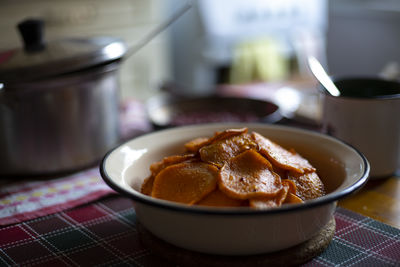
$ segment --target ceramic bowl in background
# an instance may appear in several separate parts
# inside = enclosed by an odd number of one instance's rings
[[[239,97],[227,97],[214,95],[193,97],[183,96],[178,96],[171,94],[160,94],[149,99],[146,104],[146,110],[150,121],[156,129],[197,124],[224,122],[244,122],[249,123],[254,122],[275,123],[283,118],[277,105],[269,101]]]

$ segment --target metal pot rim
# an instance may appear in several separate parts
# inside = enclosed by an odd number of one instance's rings
[[[2,90],[8,94],[20,94],[41,93],[48,90],[57,90],[57,88],[75,84],[83,81],[84,80],[93,79],[97,76],[105,75],[107,73],[113,72],[119,70],[120,60],[105,64],[104,64],[86,69],[63,74],[57,75],[50,77],[33,81],[26,81],[16,82],[4,84],[4,88]]]
[[[125,43],[120,39],[112,37],[104,37],[84,38],[73,38],[49,42],[43,50],[34,52],[28,52],[22,49],[14,49],[0,53],[4,60],[0,64],[0,83],[13,83],[33,81],[40,79],[44,79],[55,76],[83,70],[122,59],[127,50]]]

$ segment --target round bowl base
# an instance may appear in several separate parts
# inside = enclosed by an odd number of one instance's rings
[[[192,251],[177,247],[162,240],[155,236],[147,230],[138,222],[137,227],[142,244],[155,254],[160,256],[171,263],[181,266],[206,266],[215,267],[230,266],[234,267],[239,266],[294,266],[307,262],[320,254],[327,248],[335,233],[336,223],[333,216],[326,226],[317,234],[309,240],[301,244],[284,250],[271,253],[247,256],[225,256],[208,254]]]

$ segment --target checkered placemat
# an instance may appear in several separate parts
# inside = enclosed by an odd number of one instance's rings
[[[48,266],[169,266],[174,266],[148,250],[141,244],[136,227],[136,217],[131,200],[120,196],[112,196],[93,203],[70,210],[57,213],[18,224],[0,228],[0,265],[27,266],[43,265]],[[336,224],[336,234],[329,246],[322,254],[303,266],[400,266],[400,230],[347,210],[338,208],[335,214]]]
[[[66,177],[56,179],[16,183],[16,184],[0,187],[0,225],[6,225],[16,223],[61,211],[84,204],[97,199],[106,195],[116,193],[110,187],[105,184],[100,175],[98,167],[80,172]]]

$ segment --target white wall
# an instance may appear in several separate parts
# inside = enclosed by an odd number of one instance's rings
[[[16,27],[17,23],[29,17],[42,18],[45,22],[45,37],[47,41],[72,37],[111,36],[122,38],[129,46],[135,44],[159,24],[165,16],[163,9],[164,0],[39,0],[0,0],[0,52],[11,48],[22,47],[22,42]],[[132,98],[145,99],[157,91],[160,82],[169,76],[169,70],[166,43],[166,33],[159,35],[136,54],[123,63],[120,73],[120,78],[122,91],[121,95],[125,98]]]

